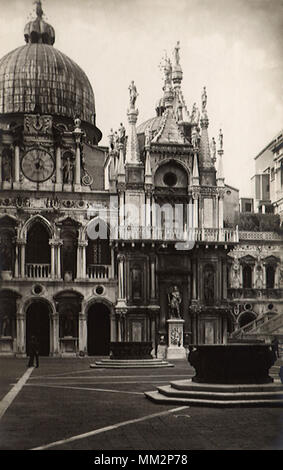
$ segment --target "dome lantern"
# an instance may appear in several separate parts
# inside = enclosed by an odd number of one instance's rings
[[[36,8],[36,19],[33,20],[27,23],[24,30],[24,34],[25,40],[28,44],[41,43],[51,45],[53,45],[55,41],[55,32],[54,28],[43,20],[43,15],[44,15],[41,2],[40,0],[35,0]]]

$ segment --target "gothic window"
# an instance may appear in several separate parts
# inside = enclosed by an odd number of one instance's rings
[[[243,287],[246,288],[252,288],[252,267],[248,265],[244,265],[243,268]]]
[[[28,232],[27,238],[26,257],[26,262],[36,264],[50,264],[50,256],[49,235],[45,227],[39,222],[35,222],[30,228]]]
[[[68,275],[72,278],[76,277],[75,276],[76,268],[76,261],[77,239],[77,230],[71,228],[67,229],[63,229],[61,233],[61,237],[63,241],[62,250],[62,270],[64,278]]]
[[[215,274],[214,269],[212,265],[205,265],[204,268],[203,287],[204,301],[206,305],[213,305],[213,304],[215,300]]]
[[[266,267],[266,288],[274,288],[275,278],[275,267],[270,265]]]
[[[93,226],[93,239],[89,239],[87,250],[87,265],[111,265],[111,249],[109,243],[109,232],[105,223],[102,221]],[[105,232],[105,238],[103,235]]]

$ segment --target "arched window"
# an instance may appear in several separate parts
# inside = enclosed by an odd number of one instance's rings
[[[271,265],[270,265],[266,267],[266,288],[274,288],[275,280],[275,267]]]
[[[76,263],[77,241],[77,228],[67,227],[69,228],[63,228],[61,232],[61,239],[63,240],[62,251],[62,270],[64,280],[70,279],[74,279],[76,271]]]
[[[27,235],[26,260],[27,263],[50,264],[50,253],[49,238],[49,234],[43,224],[39,222],[35,222],[30,228]]]
[[[246,288],[252,288],[252,267],[248,265],[244,265],[243,268],[243,287]]]
[[[104,221],[95,221],[88,231],[89,239],[87,250],[87,265],[111,265],[111,251],[109,243],[109,231],[107,225]]]

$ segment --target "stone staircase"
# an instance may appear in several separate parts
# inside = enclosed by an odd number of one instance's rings
[[[277,337],[282,348],[283,344],[283,313],[267,313],[262,316],[245,325],[232,333],[229,340],[238,339],[248,338],[253,339],[268,339],[268,337]]]
[[[102,359],[90,365],[91,368],[96,368],[119,369],[129,369],[136,368],[134,369],[153,368],[159,368],[174,367],[174,364],[170,363],[165,360],[161,359],[145,359],[135,360],[137,359],[128,360]]]

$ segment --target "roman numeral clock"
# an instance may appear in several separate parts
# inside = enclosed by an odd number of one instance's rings
[[[32,148],[26,152],[22,158],[21,163],[21,168],[23,173],[26,178],[33,182],[39,183],[44,182],[49,179],[53,175],[55,168],[54,160],[52,156],[49,152],[44,149],[40,148]]]

